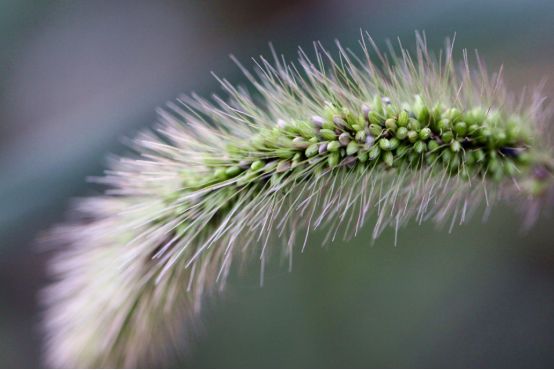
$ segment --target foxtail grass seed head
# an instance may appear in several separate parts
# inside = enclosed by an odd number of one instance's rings
[[[304,250],[309,232],[321,230],[328,241],[355,236],[363,225],[370,222],[376,239],[388,225],[398,230],[410,220],[455,224],[464,222],[472,213],[504,200],[527,211],[526,222],[533,222],[552,190],[553,178],[552,148],[545,128],[551,116],[539,91],[516,97],[505,90],[500,73],[489,75],[478,59],[476,69],[472,69],[466,57],[460,66],[453,61],[453,46],[449,42],[438,58],[427,49],[425,37],[416,35],[416,54],[400,48],[386,58],[366,46],[375,42],[364,35],[358,55],[339,47],[336,58],[317,43],[313,60],[302,50],[297,63],[285,64],[280,56],[272,62],[260,58],[254,73],[239,64],[254,91],[247,92],[220,78],[226,96],[209,101],[197,96],[183,96],[160,112],[160,122],[155,131],[144,131],[133,140],[132,148],[135,154],[111,161],[110,169],[98,182],[108,187],[106,194],[78,201],[75,220],[51,232],[52,241],[62,246],[49,265],[54,282],[44,290],[47,363],[55,367],[142,366],[163,361],[191,335],[206,297],[224,287],[231,267],[252,256],[265,264],[272,253],[291,258],[295,251]]]

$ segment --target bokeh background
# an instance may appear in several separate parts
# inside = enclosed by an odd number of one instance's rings
[[[545,92],[554,97],[554,1],[476,0],[452,1],[258,0],[209,1],[50,1],[0,0],[0,367],[41,367],[38,292],[46,280],[44,269],[47,255],[38,250],[35,241],[42,232],[62,220],[72,197],[94,194],[99,190],[85,181],[86,175],[101,175],[107,153],[125,152],[122,139],[157,121],[154,109],[182,93],[220,91],[209,71],[214,71],[237,83],[245,82],[227,56],[232,53],[248,65],[249,57],[269,54],[268,41],[289,59],[295,58],[297,44],[309,49],[315,39],[331,47],[335,38],[355,48],[361,28],[370,32],[377,41],[399,37],[409,46],[415,29],[426,31],[431,47],[440,48],[445,37],[457,34],[457,48],[478,49],[490,66],[504,65],[509,86],[517,90],[550,76]],[[394,248],[392,230],[371,246],[368,229],[351,243],[337,242],[330,248],[320,248],[322,237],[314,234],[305,253],[296,256],[292,273],[276,262],[270,269],[263,289],[258,288],[258,265],[254,262],[240,278],[234,278],[224,298],[206,308],[204,330],[185,357],[171,366],[208,367],[554,367],[554,232],[552,216],[543,217],[530,232],[521,233],[521,219],[510,207],[499,207],[485,225],[478,218],[454,230],[451,235],[430,225],[408,227],[400,233],[398,246]]]

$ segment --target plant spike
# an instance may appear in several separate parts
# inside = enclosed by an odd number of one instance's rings
[[[107,194],[78,201],[78,218],[50,234],[53,241],[64,246],[50,262],[54,282],[42,292],[45,304],[46,356],[48,364],[59,367],[132,367],[164,361],[191,333],[205,297],[224,287],[231,265],[254,256],[264,265],[275,252],[292,259],[294,250],[304,250],[310,231],[323,230],[327,241],[355,236],[371,214],[374,239],[389,225],[397,230],[410,220],[460,224],[484,204],[487,210],[499,199],[524,206],[531,221],[537,217],[539,204],[550,193],[553,175],[552,147],[546,138],[545,126],[550,116],[539,93],[517,100],[505,90],[500,73],[489,77],[480,63],[477,72],[470,69],[466,53],[461,68],[454,66],[450,41],[438,60],[428,52],[425,37],[417,34],[415,56],[400,47],[385,58],[368,35],[361,38],[362,59],[339,46],[338,60],[317,43],[313,61],[301,49],[298,64],[285,64],[276,55],[273,64],[261,57],[256,63],[256,74],[239,65],[253,86],[253,95],[218,78],[228,97],[214,96],[213,103],[198,96],[182,97],[162,111],[156,132],[144,131],[132,142],[135,155],[112,160],[109,171],[97,181],[108,186]],[[371,53],[376,53],[382,66],[375,65]]]

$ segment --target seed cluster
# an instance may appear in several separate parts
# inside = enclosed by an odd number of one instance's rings
[[[370,36],[360,39],[361,52],[351,52],[338,44],[338,58],[316,43],[314,59],[301,50],[298,61],[289,63],[276,55],[273,62],[260,57],[253,70],[240,66],[250,84],[247,90],[218,78],[226,95],[209,100],[199,96],[182,96],[161,112],[158,130],[141,132],[131,143],[135,155],[112,161],[105,177],[96,180],[109,188],[104,195],[78,200],[74,220],[52,231],[49,239],[63,247],[50,262],[51,282],[42,295],[45,303],[46,353],[51,367],[146,367],[163,362],[192,332],[205,299],[223,288],[234,266],[243,265],[252,257],[260,262],[261,284],[267,262],[278,253],[292,262],[295,254],[305,249],[312,231],[324,234],[323,244],[353,237],[368,223],[376,240],[388,226],[397,232],[411,221],[460,225],[486,205],[486,214],[500,200],[519,207],[526,213],[526,226],[535,221],[554,191],[554,156],[546,129],[552,117],[540,91],[516,97],[506,90],[499,73],[490,74],[483,68],[471,69],[466,57],[458,69],[451,42],[437,55],[427,50],[425,36],[417,34],[414,53],[402,48],[386,53],[379,52]]]
[[[403,167],[415,168],[425,165],[447,170],[451,175],[460,175],[465,178],[476,175],[499,180],[513,175],[528,162],[529,135],[523,131],[519,116],[504,117],[497,111],[488,111],[480,106],[464,112],[454,108],[439,105],[427,107],[417,95],[412,104],[393,104],[388,97],[376,97],[371,104],[364,104],[357,112],[328,103],[321,116],[315,115],[311,119],[286,122],[280,119],[273,129],[261,131],[243,146],[229,147],[229,152],[242,160],[219,164],[209,182],[223,181],[239,176],[237,184],[242,185],[264,176],[276,175],[311,165],[327,168],[383,165],[388,168]]]

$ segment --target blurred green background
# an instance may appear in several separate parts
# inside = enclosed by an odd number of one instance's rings
[[[365,1],[345,0],[255,1],[0,1],[0,367],[41,367],[38,292],[46,280],[44,268],[47,255],[38,250],[35,240],[52,225],[60,222],[73,197],[95,194],[100,190],[85,182],[86,175],[101,175],[107,153],[125,152],[121,139],[156,121],[154,109],[181,93],[220,91],[209,72],[213,70],[237,83],[244,82],[227,56],[232,53],[247,64],[250,56],[267,55],[269,41],[289,59],[295,58],[297,44],[310,49],[312,41],[319,40],[331,47],[335,37],[355,48],[361,27],[379,41],[401,37],[405,45],[411,45],[414,30],[426,30],[431,48],[440,48],[445,37],[457,34],[457,48],[478,49],[492,68],[504,64],[508,85],[517,90],[540,81],[544,77],[554,78],[554,1]],[[241,277],[235,276],[223,298],[206,307],[203,333],[190,346],[187,356],[172,366],[205,367],[554,367],[554,230],[551,216],[546,216],[528,233],[521,233],[521,219],[512,208],[496,208],[486,225],[477,218],[449,234],[430,225],[411,226],[401,231],[397,248],[390,230],[372,246],[368,229],[351,242],[337,242],[330,248],[321,248],[321,235],[313,235],[305,253],[296,255],[292,273],[275,261],[267,275],[264,289],[258,286],[259,268],[255,261]],[[554,84],[549,81],[545,92],[554,97]]]

